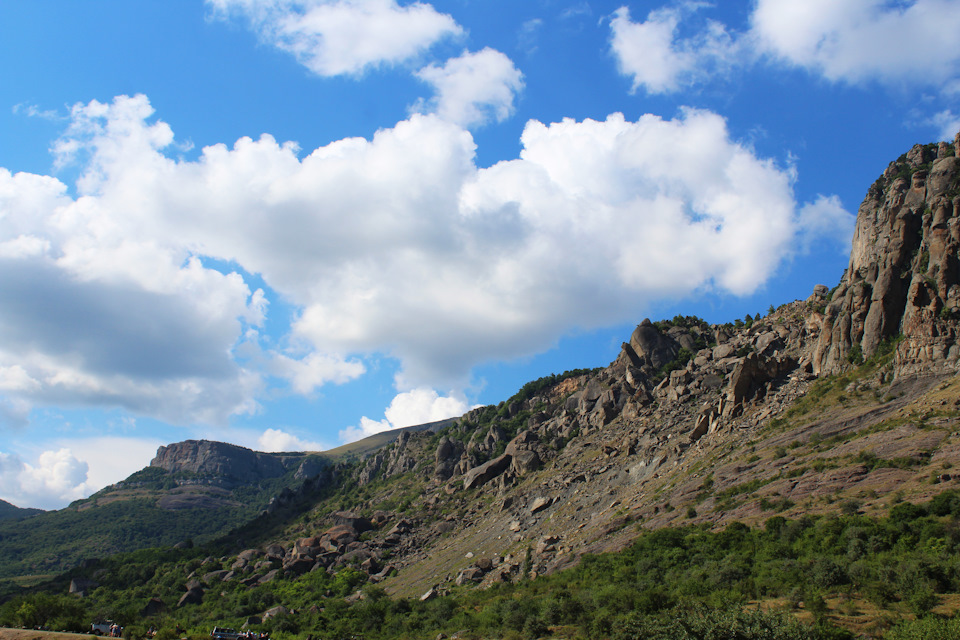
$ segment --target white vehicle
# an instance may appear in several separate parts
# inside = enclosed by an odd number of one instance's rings
[[[115,627],[114,621],[106,620],[108,621],[95,622],[91,624],[91,631],[94,635],[101,636],[112,636],[112,631]]]

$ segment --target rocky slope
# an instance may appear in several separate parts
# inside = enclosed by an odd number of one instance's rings
[[[209,558],[187,579],[181,605],[218,597],[220,583],[238,581],[251,586],[315,571],[356,568],[393,594],[426,597],[459,584],[489,584],[540,575],[573,564],[586,553],[621,549],[643,528],[692,523],[720,526],[731,521],[760,522],[776,515],[793,516],[839,510],[878,513],[900,500],[919,500],[958,484],[953,468],[960,464],[960,379],[955,375],[960,354],[960,161],[960,135],[954,145],[918,145],[888,167],[860,205],[849,267],[836,288],[818,285],[808,299],[785,304],[763,317],[712,326],[692,316],[639,324],[609,367],[534,380],[501,405],[475,409],[455,421],[381,436],[375,449],[360,461],[309,467],[305,454],[261,454],[216,443],[186,442],[161,449],[149,473],[176,476],[176,490],[237,491],[257,483],[277,489],[267,513],[226,539],[223,556]],[[132,484],[113,488],[114,492],[137,489]]]
[[[290,515],[290,525],[267,541],[252,534],[237,540],[251,546],[241,554],[210,561],[197,597],[223,579],[255,584],[313,570],[358,567],[393,594],[426,596],[458,584],[515,580],[569,566],[585,553],[620,549],[639,528],[691,523],[759,522],[777,514],[792,516],[834,510],[881,512],[898,500],[922,499],[957,483],[951,469],[960,462],[958,316],[960,312],[960,134],[955,145],[918,145],[890,165],[869,191],[859,210],[849,268],[836,288],[818,285],[807,300],[785,304],[764,317],[715,327],[690,317],[639,325],[609,367],[534,381],[501,405],[473,410],[441,430],[406,433],[353,469],[345,469],[341,493]]]

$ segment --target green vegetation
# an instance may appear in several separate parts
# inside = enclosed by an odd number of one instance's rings
[[[925,504],[899,503],[882,520],[859,515],[855,504],[842,509],[843,514],[790,520],[774,515],[760,528],[733,523],[718,532],[701,525],[642,532],[632,546],[619,554],[587,555],[575,568],[515,584],[499,584],[487,590],[459,588],[446,596],[427,601],[392,598],[350,566],[333,573],[314,571],[299,577],[283,576],[265,584],[245,586],[235,579],[208,589],[202,604],[174,607],[189,576],[200,578],[213,571],[229,568],[234,559],[213,548],[143,550],[98,561],[5,601],[0,608],[0,626],[47,626],[81,631],[95,617],[114,619],[136,633],[151,624],[167,630],[179,624],[193,635],[206,634],[213,625],[241,627],[246,619],[279,604],[295,611],[252,626],[282,640],[306,636],[340,638],[360,635],[368,640],[430,637],[458,632],[465,638],[661,638],[824,639],[853,637],[830,621],[827,601],[838,597],[872,603],[883,611],[878,624],[892,626],[883,637],[893,640],[955,638],[958,621],[929,614],[944,594],[960,592],[960,493],[948,490]],[[68,580],[96,575],[100,586],[82,599],[65,595]],[[151,596],[167,602],[167,613],[145,620],[138,612]],[[785,602],[778,611],[758,611],[744,607],[749,602]],[[790,615],[800,604],[816,620],[813,625],[802,624]],[[747,482],[724,492],[732,496],[751,491],[757,487]],[[363,600],[351,603],[343,598],[362,589]]]
[[[166,491],[188,481],[201,480],[194,474],[171,474],[161,469],[149,467],[130,476],[123,482],[103,490],[85,500],[73,502],[67,509],[43,513],[21,520],[0,520],[0,578],[60,572],[86,558],[107,556],[124,551],[170,545],[189,540],[199,543],[209,542],[254,519],[267,505],[271,497],[279,495],[286,487],[298,487],[301,482],[294,480],[295,467],[281,477],[261,481],[258,485],[244,485],[222,495],[223,505],[214,509],[202,509],[203,517],[197,517],[198,509],[186,508],[169,510],[157,506],[158,492]],[[118,489],[128,491],[130,495],[110,495]]]

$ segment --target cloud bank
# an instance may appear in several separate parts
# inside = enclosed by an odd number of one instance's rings
[[[416,114],[369,139],[343,138],[301,157],[295,143],[279,143],[270,136],[205,147],[195,161],[165,156],[175,146],[172,128],[157,119],[143,95],[78,105],[56,152],[82,169],[75,196],[55,177],[0,171],[0,295],[10,302],[0,309],[0,389],[9,408],[28,403],[115,406],[176,423],[225,423],[229,416],[256,411],[258,394],[281,381],[303,395],[365,374],[364,357],[383,353],[399,360],[398,390],[463,388],[477,363],[538,353],[575,328],[590,329],[635,318],[650,301],[710,289],[746,295],[764,283],[788,254],[798,233],[820,227],[805,220],[845,214],[836,202],[801,208],[793,199],[791,167],[780,167],[731,139],[722,116],[690,109],[671,120],[648,114],[632,123],[617,113],[602,121],[528,122],[519,157],[479,170],[472,134],[444,117]],[[288,334],[289,351],[263,345],[260,332],[269,308],[263,291],[252,291],[241,273],[258,273],[270,288],[300,309]],[[237,265],[235,272],[211,265]]]

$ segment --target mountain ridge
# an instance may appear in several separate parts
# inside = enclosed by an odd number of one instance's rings
[[[243,589],[291,589],[323,575],[348,576],[351,591],[366,581],[393,597],[427,599],[459,589],[523,583],[567,569],[598,553],[623,551],[643,531],[692,526],[713,530],[837,512],[879,518],[905,504],[924,502],[960,487],[954,468],[960,464],[960,377],[960,163],[960,133],[953,144],[917,145],[891,164],[869,190],[859,209],[850,265],[836,287],[817,285],[807,299],[783,304],[766,314],[716,326],[690,316],[639,324],[609,366],[532,380],[509,399],[433,426],[403,429],[323,458],[323,454],[239,454],[285,471],[260,489],[258,515],[214,542],[189,575],[177,577],[178,598],[166,591],[165,604],[189,617]],[[160,448],[156,466],[137,473],[160,474],[178,490],[202,485],[204,491],[246,487],[218,452],[222,445],[187,442]],[[72,579],[110,581],[111,570],[95,563],[69,572]],[[184,505],[184,511],[216,513],[219,506],[201,503]],[[312,458],[318,474],[297,473]],[[125,487],[116,487],[90,500],[94,503]],[[263,482],[266,476],[255,469],[250,481]]]

